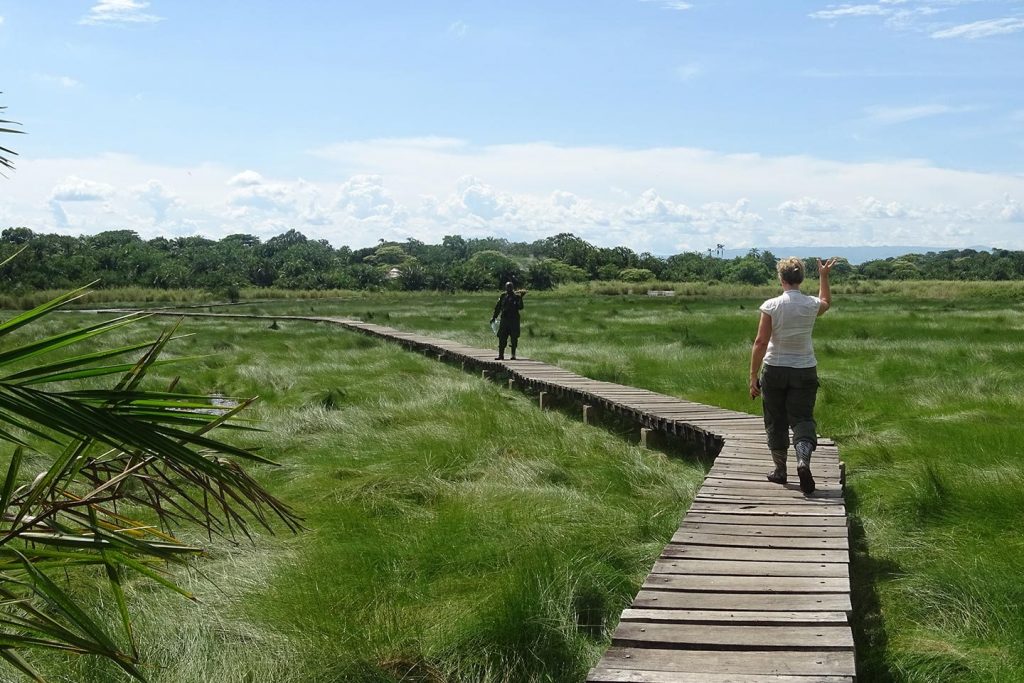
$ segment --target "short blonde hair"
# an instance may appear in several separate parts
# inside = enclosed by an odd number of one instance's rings
[[[781,280],[787,284],[798,285],[803,282],[805,273],[805,267],[803,261],[796,257],[789,257],[778,261],[777,268],[777,272]]]

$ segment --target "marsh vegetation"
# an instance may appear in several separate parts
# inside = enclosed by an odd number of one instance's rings
[[[190,393],[262,396],[255,410],[266,431],[238,438],[284,467],[257,473],[270,490],[298,507],[310,530],[295,537],[259,536],[255,545],[218,543],[189,582],[200,603],[154,594],[143,581],[129,587],[144,662],[153,681],[578,681],[601,653],[615,620],[677,524],[703,477],[702,462],[637,448],[612,430],[588,427],[558,412],[539,412],[529,398],[430,359],[335,328],[310,323],[193,319],[175,353],[205,356],[181,382]],[[854,283],[836,289],[834,308],[815,333],[822,381],[818,410],[820,431],[836,439],[848,468],[848,501],[855,542],[852,570],[859,674],[866,680],[931,681],[1018,680],[1024,678],[1024,589],[1018,568],[1024,563],[1024,463],[1021,458],[1024,369],[1024,305],[1015,283]],[[527,296],[520,353],[591,376],[752,413],[759,409],[745,394],[745,371],[759,302],[773,290],[750,287],[681,289],[673,298],[597,291],[581,286]],[[349,316],[487,347],[494,343],[487,322],[495,295],[393,294],[241,305],[251,313]],[[119,681],[117,671],[79,659],[50,658],[42,662],[56,681]]]

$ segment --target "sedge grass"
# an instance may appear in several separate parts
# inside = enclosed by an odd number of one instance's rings
[[[304,500],[313,532],[302,538],[273,540],[267,587],[236,598],[216,613],[260,634],[268,653],[234,658],[209,680],[280,680],[277,663],[297,661],[269,644],[300,652],[305,680],[577,681],[605,644],[601,637],[670,533],[700,477],[687,463],[637,451],[612,436],[533,409],[523,398],[373,340],[302,323],[230,322],[196,321],[203,333],[182,353],[222,345],[222,353],[182,380],[199,391],[264,395],[259,411],[268,428],[261,446],[285,466],[264,474],[280,494]],[[837,439],[848,468],[847,500],[854,536],[852,567],[859,676],[869,681],[1024,681],[1024,590],[1019,568],[1024,562],[1024,463],[1021,456],[1024,312],[1019,283],[855,283],[836,286],[835,306],[815,332],[821,379],[818,409],[819,431]],[[589,375],[752,413],[760,409],[746,397],[746,369],[760,301],[776,292],[770,288],[716,289],[709,285],[683,296],[601,295],[584,287],[527,295],[519,352]],[[379,293],[338,300],[253,303],[239,308],[257,313],[350,316],[487,348],[494,339],[486,325],[496,296]],[[147,626],[151,634],[174,631],[163,612]],[[215,633],[199,628],[193,653],[202,653]],[[308,616],[327,610],[332,620]]]
[[[321,325],[284,321],[271,330],[267,321],[187,320],[173,353],[201,359],[180,368],[164,366],[153,381],[166,384],[179,372],[182,391],[233,396],[261,395],[254,412],[265,431],[238,437],[282,465],[257,471],[268,487],[303,513],[308,530],[296,536],[258,537],[255,545],[195,539],[211,550],[196,566],[202,574],[184,578],[200,600],[194,604],[140,582],[129,588],[142,661],[153,682],[225,681],[550,681],[579,680],[600,655],[613,625],[670,535],[704,475],[701,465],[639,449],[603,429],[585,426],[559,413],[538,411],[527,397],[388,344]],[[33,658],[54,681],[100,683],[125,680],[113,667],[85,658],[38,655]],[[145,337],[161,322],[149,320],[119,334]],[[92,596],[89,576],[75,576],[82,595]],[[93,609],[102,614],[113,609],[95,591]]]
[[[1019,283],[918,283],[860,282],[836,286],[834,310],[820,321],[815,335],[822,383],[817,412],[819,431],[837,439],[848,467],[848,501],[855,541],[852,563],[859,674],[866,680],[931,681],[1024,680],[1024,584],[1019,579],[1024,557],[1021,442],[1024,365],[1022,289]],[[584,286],[553,293],[528,294],[519,353],[554,363],[592,377],[639,386],[729,408],[757,412],[760,407],[746,396],[746,370],[760,302],[772,289],[750,287],[746,300],[736,288],[717,290],[709,284],[703,294],[661,298],[634,295],[605,296]],[[492,296],[375,295],[316,307],[319,313],[350,316],[481,346],[494,343],[485,325],[494,301]]]

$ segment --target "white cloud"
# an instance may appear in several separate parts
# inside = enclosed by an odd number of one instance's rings
[[[896,201],[884,202],[879,200],[874,197],[865,197],[860,200],[858,209],[862,216],[874,219],[891,219],[906,218],[914,212]]]
[[[913,120],[947,114],[964,113],[978,110],[977,106],[971,105],[955,106],[936,104],[896,107],[880,105],[865,108],[865,113],[868,121],[879,124],[886,125],[905,123]]]
[[[180,199],[166,188],[159,180],[151,179],[145,184],[132,189],[133,195],[149,206],[153,211],[155,224],[163,223],[166,218],[168,210],[181,204]]]
[[[247,187],[261,184],[264,182],[262,176],[257,172],[250,170],[246,170],[237,174],[227,181],[227,185],[234,187]]]
[[[661,254],[684,249],[703,250],[719,241],[738,248],[800,242],[808,244],[923,244],[939,246],[991,245],[1023,249],[1024,177],[1012,174],[969,172],[937,167],[921,160],[849,163],[800,156],[772,157],[677,147],[630,149],[614,147],[569,147],[538,143],[479,146],[449,138],[346,141],[319,151],[326,175],[315,183],[297,178],[263,176],[259,170],[207,164],[185,168],[153,165],[129,156],[112,154],[76,159],[25,159],[2,202],[7,225],[26,225],[37,231],[88,233],[128,226],[146,237],[202,234],[215,238],[240,231],[266,238],[292,227],[310,236],[356,247],[372,245],[380,239],[438,241],[443,235],[496,236],[528,241],[569,231],[602,246],[624,245]]]
[[[833,20],[846,17],[879,16],[890,14],[892,10],[881,5],[877,4],[861,4],[859,5],[844,5],[814,12],[808,15],[812,18],[826,20]]]
[[[463,38],[467,33],[469,27],[465,22],[458,20],[448,26],[447,33],[458,38]]]
[[[676,67],[675,72],[676,77],[681,81],[688,81],[698,76],[702,73],[702,69],[700,65],[696,63],[690,63]]]
[[[997,35],[1011,34],[1024,30],[1024,18],[1012,17],[984,20],[963,24],[932,32],[930,37],[940,39],[960,38],[971,40]]]
[[[62,202],[97,201],[106,199],[113,194],[114,188],[109,185],[80,178],[76,176],[69,176],[52,188],[50,199]]]
[[[999,218],[1004,221],[1011,222],[1024,222],[1024,204],[1021,202],[1006,195],[1004,204],[999,213]]]
[[[233,216],[245,216],[247,209],[286,213],[296,208],[296,200],[293,190],[285,183],[262,183],[246,185],[231,193],[228,199],[229,204],[242,210],[233,212]]]
[[[46,74],[37,74],[35,77],[37,81],[45,84],[68,89],[76,89],[82,87],[82,83],[75,79],[67,76],[57,76]]]
[[[378,175],[354,175],[340,186],[335,203],[335,207],[352,217],[361,220],[394,214],[396,203],[384,188],[384,179]]]
[[[691,3],[679,0],[641,0],[641,2],[656,2],[661,7],[668,10],[683,11],[692,9],[693,5]]]
[[[99,0],[78,23],[87,25],[155,23],[163,20],[163,17],[145,12],[151,3],[144,0]]]
[[[795,200],[788,200],[780,204],[776,207],[776,211],[786,217],[796,217],[805,216],[817,218],[831,213],[834,209],[832,205],[826,202],[805,196]]]

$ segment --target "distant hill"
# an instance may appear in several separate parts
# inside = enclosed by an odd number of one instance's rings
[[[923,254],[948,250],[953,247],[917,246],[825,246],[818,247],[796,246],[766,246],[761,249],[769,251],[777,257],[797,256],[801,258],[816,257],[825,258],[835,256],[845,258],[852,264],[856,265],[868,261],[896,257],[907,254]],[[744,249],[724,249],[724,258],[729,259],[739,256],[744,256],[749,252],[749,248]],[[969,248],[977,250],[988,250],[987,247],[974,246]]]

